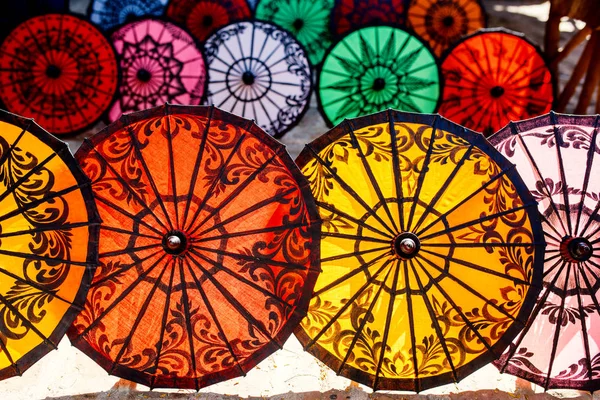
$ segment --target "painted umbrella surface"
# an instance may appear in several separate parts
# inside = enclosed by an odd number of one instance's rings
[[[246,0],[170,0],[166,13],[169,18],[183,25],[200,41],[204,41],[216,30],[221,27],[231,23],[250,18],[251,16],[251,11]]]
[[[361,29],[350,34],[337,43],[327,54],[320,73],[317,94],[320,109],[329,127],[339,123],[344,119],[364,115],[391,108],[412,112],[428,113],[436,110],[440,94],[440,77],[436,60],[424,42],[407,32],[397,28],[382,26],[376,26]]]
[[[439,57],[451,45],[463,37],[486,26],[486,15],[483,6],[479,0],[412,0],[407,10],[407,25],[413,29],[421,38],[428,42],[435,54]]]
[[[348,120],[306,146],[296,161],[309,182],[323,220],[321,234],[321,267],[307,316],[295,332],[303,347],[339,374],[379,390],[420,390],[457,381],[499,356],[522,328],[532,308],[541,285],[544,242],[535,201],[510,163],[479,135],[436,115],[411,114],[391,111]]]
[[[536,116],[550,111],[554,100],[554,79],[540,49],[529,41],[521,34],[503,29],[482,29],[463,39],[448,51],[441,65],[444,85],[439,113],[444,116],[466,127],[482,133],[487,137],[500,129],[512,120],[520,120]]]
[[[88,178],[82,172],[65,143],[52,136],[31,120],[0,110],[0,346],[0,379],[22,374],[34,363],[57,346],[82,306],[98,260],[97,245],[99,220]]]
[[[182,28],[167,22],[155,19],[145,19],[125,25],[112,34],[111,38],[117,51],[122,73],[122,78],[117,97],[109,112],[109,121],[115,121],[124,113],[152,108],[166,103],[196,105],[202,102],[206,84],[206,66],[203,55],[191,35]]]
[[[164,12],[168,0],[92,0],[89,5],[88,12],[89,19],[104,30],[112,30],[122,25],[145,16],[161,16]]]
[[[600,149],[600,116],[574,116],[552,113],[532,119],[510,124],[490,138],[490,142],[514,164],[538,203],[547,244],[544,266],[543,289],[539,295],[536,306],[525,328],[502,357],[494,364],[502,370],[531,381],[545,388],[569,388],[590,391],[600,390],[600,268]]]
[[[334,4],[334,0],[261,0],[257,6],[255,18],[272,22],[291,32],[305,48],[308,54],[310,60],[313,65],[318,65],[322,62],[325,52],[330,46],[332,42],[330,27],[331,12]]]
[[[335,0],[335,4],[332,12],[331,23],[331,30],[335,36],[342,36],[347,34],[352,31],[368,26],[377,25],[384,25],[403,26],[405,21],[405,0]]]
[[[0,46],[0,98],[5,108],[10,111],[34,119],[54,134],[73,134],[91,127],[103,117],[113,100],[118,84],[118,67],[115,52],[109,41],[92,24],[72,15],[62,14],[50,14],[29,19],[13,30]]]
[[[281,144],[258,128],[254,123],[211,107],[168,105],[143,112],[128,114],[83,144],[76,156],[90,179],[102,221],[99,242],[99,265],[83,310],[67,333],[71,341],[110,373],[152,387],[199,388],[244,374],[282,345],[305,314],[318,271],[319,228],[318,215],[307,183]]]
[[[308,109],[312,92],[312,70],[305,50],[289,33],[269,23],[257,21],[247,21],[229,25],[219,30],[205,42],[205,52],[208,62],[209,81],[208,86],[208,102],[220,108],[246,118],[253,119],[266,132],[276,137],[280,137],[296,125]]]
[[[0,38],[6,37],[15,26],[33,16],[51,13],[57,13],[68,12],[69,8],[69,0],[21,0],[19,1],[4,1],[0,2]]]

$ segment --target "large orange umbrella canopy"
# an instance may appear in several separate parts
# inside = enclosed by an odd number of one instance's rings
[[[282,146],[252,122],[214,108],[169,105],[142,112],[126,115],[84,144],[76,154],[85,172],[93,182],[92,186],[103,222],[99,241],[100,263],[83,310],[67,333],[72,342],[112,374],[152,387],[200,388],[245,373],[273,351],[281,347],[305,313],[318,271],[318,215],[304,179]]]
[[[0,379],[20,375],[45,354],[56,347],[83,304],[97,261],[98,220],[88,179],[82,172],[65,144],[49,134],[31,120],[0,110]]]
[[[459,380],[499,356],[523,326],[533,306],[541,281],[544,242],[535,201],[511,165],[479,135],[438,116],[389,111],[346,121],[307,146],[297,160],[302,172],[307,176],[323,221],[321,232],[321,269],[307,315],[295,333],[305,348],[339,374],[377,389],[418,391]]]

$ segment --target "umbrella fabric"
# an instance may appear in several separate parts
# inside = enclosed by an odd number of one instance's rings
[[[31,120],[0,110],[0,379],[20,375],[49,351],[55,349],[82,306],[97,263],[98,217],[88,179],[81,171],[65,144],[49,134]]]
[[[544,267],[544,286],[538,297],[536,306],[524,330],[495,365],[502,370],[531,381],[545,388],[569,388],[590,391],[600,390],[600,292],[600,179],[600,121],[600,116],[574,116],[550,113],[533,119],[510,124],[490,138],[490,142],[514,163],[537,202],[547,243]]]
[[[312,70],[306,53],[298,42],[287,32],[271,24],[257,21],[249,21],[232,24],[222,28],[209,38],[205,44],[205,52],[208,62],[209,81],[208,86],[208,97],[209,103],[240,116],[255,120],[258,125],[268,133],[276,137],[280,137],[298,123],[308,109],[312,90]]]
[[[405,0],[336,0],[332,13],[331,24],[331,29],[335,36],[342,36],[352,31],[366,26],[375,25],[389,24],[397,26],[403,26],[405,19]]]
[[[482,136],[435,115],[410,114],[390,110],[344,122],[307,146],[296,160],[309,182],[323,220],[321,234],[321,268],[307,316],[295,332],[304,348],[339,374],[379,390],[421,390],[459,380],[498,356],[522,328],[532,308],[541,283],[544,242],[535,202],[513,167]]]
[[[168,0],[91,0],[88,10],[88,18],[103,30],[110,30],[144,16],[161,16],[164,12]]]
[[[252,122],[213,108],[169,105],[123,117],[83,145],[76,155],[90,179],[102,221],[99,243],[99,265],[83,310],[67,333],[71,341],[110,373],[152,387],[198,388],[244,374],[264,358],[281,347],[305,313],[318,271],[319,224],[314,200],[303,177],[281,144],[267,135]]]
[[[0,51],[3,55],[0,59],[0,100],[9,111],[35,119],[54,134],[73,134],[92,126],[103,116],[113,100],[118,84],[118,67],[114,50],[108,40],[91,24],[75,16],[62,14],[49,14],[28,19],[13,30],[0,46]]]
[[[117,97],[109,112],[109,121],[115,121],[124,113],[152,108],[167,103],[197,105],[202,102],[206,84],[206,66],[203,55],[191,35],[183,29],[165,21],[153,19],[144,19],[124,26],[112,34],[111,39],[117,51],[122,74],[122,78]]]
[[[33,16],[56,12],[65,12],[69,10],[69,0],[22,0],[20,1],[6,1],[0,2],[0,38],[6,37],[15,26],[27,19]]]
[[[251,12],[248,3],[244,0],[170,0],[166,13],[167,16],[177,22],[184,25],[198,40],[203,41],[216,30],[221,27],[237,21],[247,19],[251,17]]]
[[[428,42],[435,54],[439,57],[452,44],[468,34],[472,33],[486,26],[486,15],[480,0],[412,0],[407,10],[407,24],[423,39]]]
[[[464,126],[489,136],[512,120],[519,120],[550,112],[554,98],[554,79],[540,49],[529,41],[521,34],[503,29],[483,29],[457,43],[446,55],[441,65],[444,85],[439,113],[444,116]]]
[[[421,40],[403,30],[391,27],[376,26],[361,29],[350,34],[337,43],[327,54],[320,73],[317,93],[319,106],[326,121],[331,127],[344,119],[355,117],[391,108],[405,111],[426,113],[435,111],[440,94],[440,78],[436,60],[427,47]]]
[[[334,0],[262,0],[257,4],[256,14],[256,18],[276,23],[278,25],[291,32],[305,48],[312,64],[317,65],[321,63],[326,50],[330,47],[331,43],[330,23],[331,13],[334,4]]]

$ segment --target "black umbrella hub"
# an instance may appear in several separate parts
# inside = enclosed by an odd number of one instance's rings
[[[152,74],[146,69],[142,68],[138,70],[136,74],[137,79],[145,83],[150,81],[152,77]]]
[[[392,246],[394,252],[397,257],[404,259],[409,259],[415,257],[418,253],[420,249],[420,241],[416,235],[412,233],[408,232],[404,232],[395,237],[393,241]]]
[[[505,90],[500,86],[495,86],[490,89],[490,95],[495,98],[499,98],[500,97],[504,94]]]
[[[55,65],[48,65],[48,66],[46,70],[46,76],[49,78],[53,79],[57,79],[61,76],[62,72],[61,68]]]
[[[179,231],[171,231],[164,235],[162,242],[163,249],[169,254],[176,255],[182,254],[187,248],[187,237],[183,232]]]
[[[245,71],[242,75],[242,80],[244,84],[249,85],[253,85],[255,81],[255,77],[256,78],[254,73],[250,71]]]
[[[592,257],[593,253],[593,247],[589,240],[583,237],[566,237],[562,242],[560,246],[560,250],[561,254],[566,261],[576,263],[574,262],[579,262],[586,261]]]

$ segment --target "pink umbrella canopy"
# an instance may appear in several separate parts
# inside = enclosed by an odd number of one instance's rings
[[[600,389],[600,266],[600,138],[600,116],[574,116],[551,113],[533,119],[510,124],[488,139],[513,163],[538,202],[547,244],[544,269],[544,285],[532,314],[523,331],[495,365],[502,370],[533,382],[545,388],[569,388],[591,391]]]
[[[206,66],[203,55],[192,36],[182,28],[170,23],[156,19],[144,19],[124,26],[112,34],[112,41],[117,51],[122,73],[122,79],[118,96],[109,113],[109,121],[115,121],[124,113],[147,109],[167,103],[193,105],[197,105],[202,102],[206,84]]]

